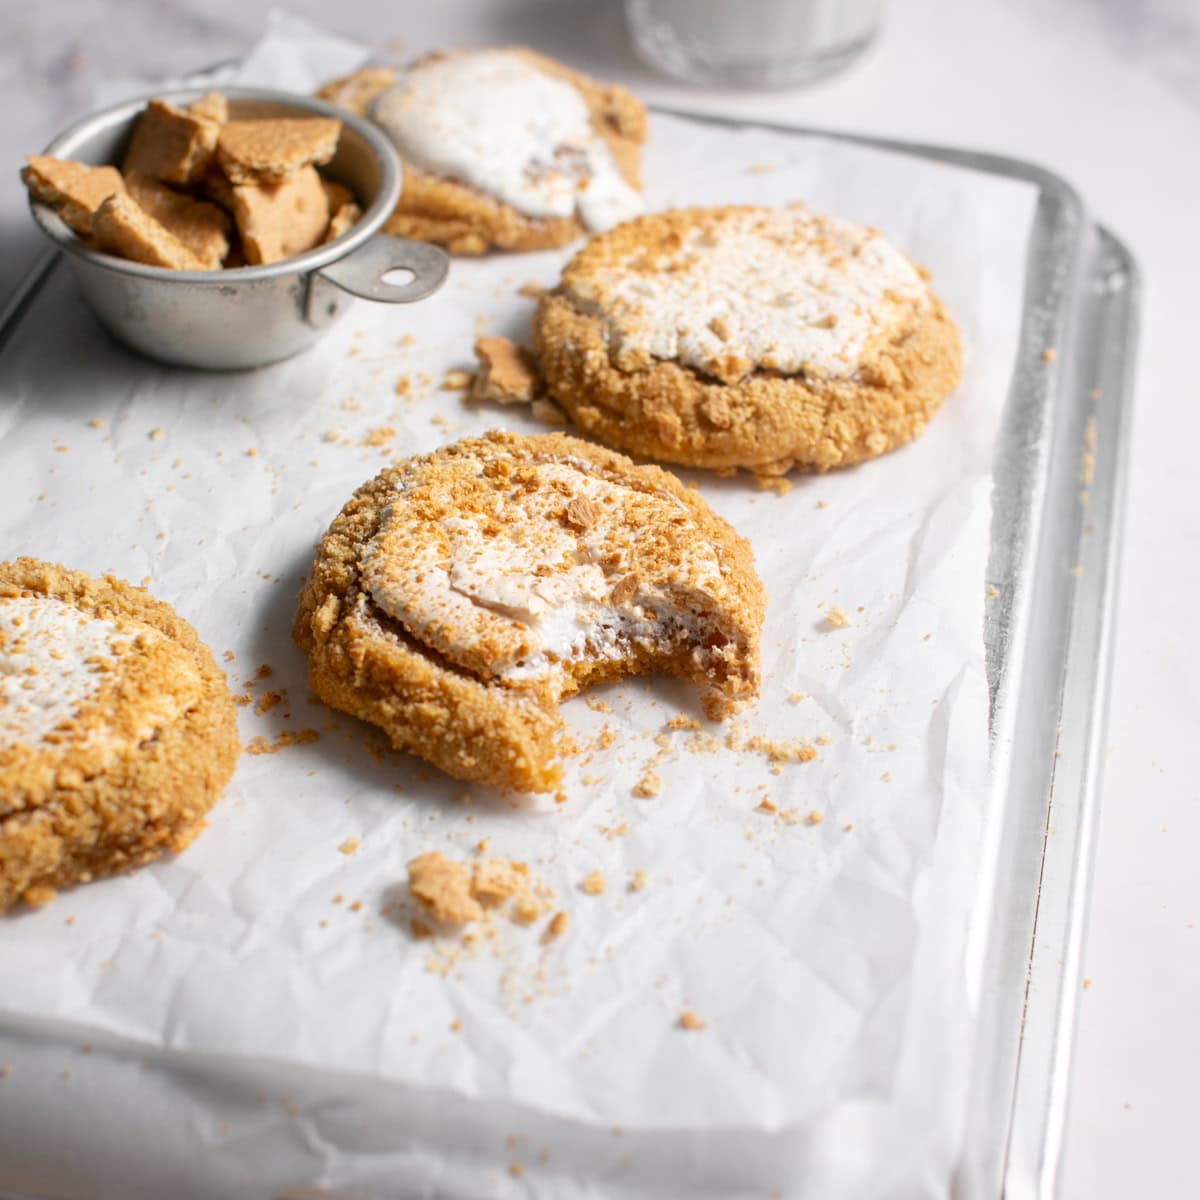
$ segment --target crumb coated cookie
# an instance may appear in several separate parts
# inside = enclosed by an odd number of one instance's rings
[[[112,577],[100,579],[26,557],[0,564],[0,913],[22,900],[35,905],[52,898],[55,889],[130,869],[187,846],[203,827],[205,815],[231,777],[239,751],[235,709],[222,674],[194,630],[167,605]]]
[[[535,318],[534,341],[549,392],[584,432],[628,452],[675,463],[712,468],[746,467],[761,474],[780,474],[794,466],[822,470],[873,458],[917,436],[961,378],[960,334],[922,272],[877,231],[795,207],[782,210],[748,207],[677,210],[638,218],[593,238],[565,267],[559,288],[542,299]]]
[[[588,230],[605,229],[642,211],[639,155],[647,134],[644,106],[623,88],[603,86],[549,58],[522,47],[432,54],[411,65],[372,104],[373,119],[390,135],[404,162],[404,192],[385,232],[439,243],[456,254],[481,254],[493,249],[528,251],[564,245]]]
[[[749,545],[677,479],[656,467],[638,466],[623,456],[561,434],[526,437],[496,432],[393,465],[358,490],[321,541],[312,574],[303,591],[293,635],[310,656],[310,685],[326,703],[384,728],[395,747],[416,753],[457,777],[532,791],[552,791],[562,778],[555,743],[562,730],[556,705],[588,684],[643,673],[669,673],[700,684],[708,714],[721,718],[757,696],[764,598]]]

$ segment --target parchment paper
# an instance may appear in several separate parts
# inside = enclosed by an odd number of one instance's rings
[[[522,410],[471,407],[439,385],[447,369],[468,367],[479,331],[525,336],[534,302],[515,293],[528,280],[550,285],[569,252],[456,261],[446,290],[415,307],[361,304],[311,353],[260,372],[215,375],[162,368],[122,350],[97,326],[61,265],[0,358],[0,481],[6,554],[29,553],[142,581],[196,625],[241,691],[264,662],[274,671],[252,691],[287,691],[272,711],[240,710],[244,740],[314,728],[320,740],[244,758],[206,833],[182,856],[2,920],[0,925],[0,1176],[9,1186],[55,1194],[123,1197],[264,1195],[319,1186],[351,1195],[946,1197],[959,1146],[979,943],[976,883],[987,864],[987,704],[982,642],[992,448],[1015,353],[1033,189],[962,170],[806,137],[714,127],[656,116],[646,160],[649,205],[796,201],[876,225],[925,266],[965,334],[965,383],[917,443],[854,471],[796,477],[783,497],[743,480],[691,475],[713,506],[751,539],[769,596],[762,703],[739,722],[744,736],[821,741],[816,761],[773,766],[761,753],[697,749],[691,732],[663,732],[671,715],[700,716],[694,693],[669,681],[636,681],[594,693],[611,712],[569,701],[565,720],[585,748],[608,726],[617,740],[572,763],[565,804],[497,794],[445,778],[307,697],[304,656],[289,641],[295,598],[316,541],[352,491],[387,460],[495,426],[540,430]],[[474,948],[411,935],[404,863],[429,848],[469,860],[481,838],[493,854],[524,860],[557,894],[571,926],[556,942],[504,920]],[[250,57],[242,81],[307,88],[352,65],[357,50],[285,19]],[[632,789],[653,759],[663,793],[639,800]],[[587,896],[578,884],[599,868],[608,890]],[[835,630],[824,618],[836,604],[852,622]],[[694,1010],[706,1027],[682,1030],[681,1009]],[[756,811],[763,796],[792,819]]]

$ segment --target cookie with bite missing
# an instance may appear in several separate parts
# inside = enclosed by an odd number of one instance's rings
[[[395,747],[413,752],[459,778],[530,791],[551,791],[562,781],[556,746],[563,729],[557,705],[591,683],[647,673],[669,673],[699,685],[708,715],[720,719],[755,698],[760,683],[760,633],[766,602],[748,543],[669,473],[562,434],[526,436],[495,432],[392,465],[358,490],[322,539],[310,578],[303,590],[293,635],[309,655],[310,686],[327,704],[382,727]]]
[[[204,826],[205,816],[231,778],[240,748],[234,706],[223,676],[194,630],[164,603],[111,576],[100,579],[27,557],[0,564],[0,913],[23,901],[39,905],[52,897],[56,889],[125,871],[187,846]]]
[[[642,211],[639,158],[646,135],[646,114],[642,104],[622,88],[602,85],[542,55],[520,47],[435,53],[399,72],[393,84],[372,100],[371,115],[392,139],[405,165],[402,198],[385,228],[388,233],[439,243],[455,254],[481,254],[493,249],[527,251],[564,245],[587,231],[601,230]]]
[[[782,211],[748,206],[670,211],[638,218],[593,238],[565,267],[560,286],[541,300],[534,322],[534,343],[549,393],[585,433],[635,455],[696,467],[750,469],[761,474],[847,466],[882,454],[918,436],[961,378],[960,334],[923,273],[877,231],[795,206]]]

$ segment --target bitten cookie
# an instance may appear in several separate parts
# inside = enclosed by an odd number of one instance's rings
[[[877,231],[795,207],[780,211],[754,207],[677,210],[641,217],[595,237],[566,265],[559,288],[543,297],[534,320],[534,341],[549,392],[584,432],[625,451],[674,463],[711,468],[747,467],[761,474],[781,474],[794,466],[822,470],[873,458],[916,437],[961,379],[960,334],[922,272]]]
[[[603,230],[642,211],[639,158],[646,133],[645,107],[623,88],[603,86],[551,59],[521,47],[433,54],[408,67],[372,104],[373,119],[389,134],[404,162],[404,191],[386,232],[438,243],[459,254],[480,254],[492,249],[527,251],[564,245],[588,230]]]
[[[757,696],[764,597],[748,543],[669,473],[559,433],[525,437],[495,431],[389,467],[357,491],[321,541],[312,574],[302,594],[293,636],[310,655],[310,685],[326,703],[382,727],[396,747],[418,754],[456,777],[532,791],[552,791],[562,779],[555,742],[563,730],[556,705],[588,684],[643,673],[670,673],[701,685],[707,713],[719,719]]]
[[[37,905],[51,898],[55,889],[130,869],[187,846],[203,827],[205,816],[231,777],[240,750],[234,708],[223,676],[194,630],[167,605],[112,577],[100,579],[28,558],[0,564],[0,913],[22,900]]]

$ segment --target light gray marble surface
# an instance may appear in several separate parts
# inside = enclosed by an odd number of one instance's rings
[[[1190,349],[1195,343],[1200,249],[1200,5],[1193,0],[980,0],[895,0],[881,41],[849,72],[803,92],[754,94],[691,90],[654,79],[630,56],[616,0],[440,0],[436,3],[300,0],[290,10],[401,56],[439,45],[525,42],[665,103],[1002,151],[1043,162],[1076,183],[1095,215],[1129,242],[1145,273],[1146,291],[1118,650],[1099,848],[1081,1016],[1062,1197],[1067,1200],[1200,1196],[1200,1142],[1195,1133],[1200,1100],[1200,990],[1200,807],[1192,754],[1200,729],[1200,631],[1191,608],[1200,589],[1200,517],[1193,460],[1200,430]],[[98,83],[118,76],[171,74],[237,55],[262,32],[267,0],[67,0],[55,5],[0,0],[0,144],[8,167],[0,181],[0,305],[40,252],[16,173],[22,154],[41,148],[62,126],[89,111]]]

